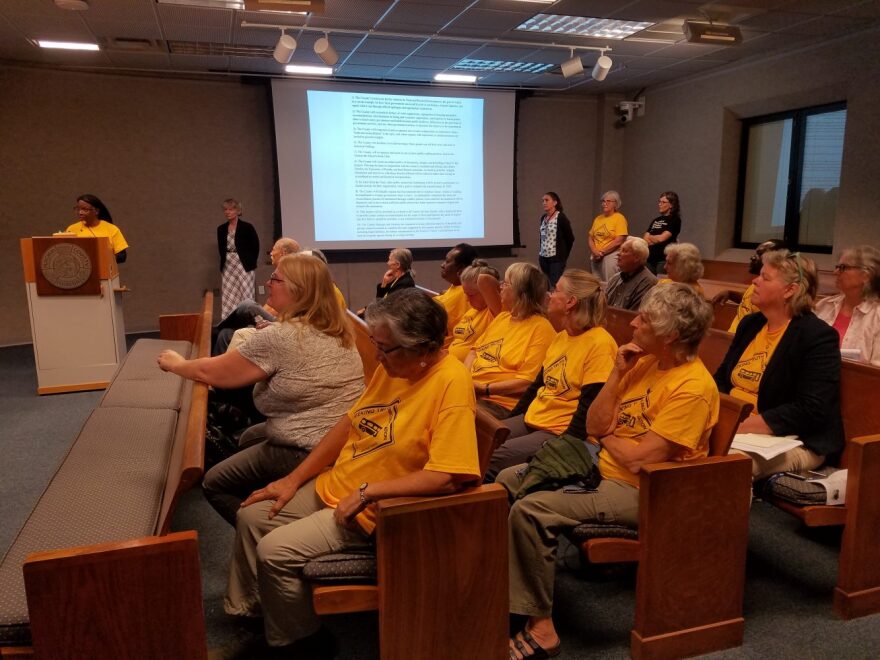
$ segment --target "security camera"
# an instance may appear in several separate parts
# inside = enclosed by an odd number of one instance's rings
[[[644,101],[621,101],[614,107],[619,116],[618,119],[618,124],[624,126],[630,123],[636,115],[641,116],[644,114]]]

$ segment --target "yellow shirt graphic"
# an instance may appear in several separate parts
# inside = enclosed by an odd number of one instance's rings
[[[82,221],[74,223],[67,228],[66,232],[73,233],[81,237],[105,237],[109,238],[114,254],[117,254],[123,250],[127,249],[129,246],[118,227],[101,219],[96,227],[85,226],[87,225]]]
[[[496,382],[513,379],[521,379],[531,382],[537,376],[548,348],[557,334],[549,321],[541,316],[535,315],[523,320],[515,320],[509,312],[501,312],[490,324],[484,334],[475,341],[474,346],[476,357],[472,365],[471,372],[474,383],[482,386]],[[492,394],[487,400],[498,404],[509,410],[515,406],[520,397]]]
[[[452,341],[448,348],[449,352],[461,361],[465,359],[473,346],[474,342],[483,334],[494,317],[488,307],[480,310],[470,307],[455,326],[452,332]]]
[[[389,376],[383,367],[377,368],[366,390],[348,413],[351,424],[347,441],[333,467],[317,477],[316,493],[328,506],[335,507],[339,501],[357,489],[361,483],[391,480],[423,469],[452,474],[468,475],[479,478],[475,423],[475,399],[471,379],[465,366],[450,355],[446,355],[415,383]],[[374,507],[369,506],[356,517],[364,532],[371,533],[375,527]]]
[[[602,250],[606,249],[617,236],[628,235],[628,227],[626,219],[621,213],[617,212],[607,217],[603,215],[597,216],[594,220],[589,235],[593,240],[597,249]]]
[[[784,326],[772,333],[767,331],[767,325],[763,326],[759,332],[743,352],[731,373],[731,396],[753,404],[754,408],[752,414],[758,414],[757,400],[759,387],[767,364],[780,340],[788,326],[788,321]]]
[[[735,316],[728,330],[729,332],[734,333],[736,330],[741,320],[748,315],[760,311],[752,303],[752,298],[755,288],[754,284],[750,284],[743,294]]]
[[[629,439],[636,446],[647,431],[652,431],[675,445],[676,450],[670,460],[683,462],[705,457],[708,453],[708,440],[712,427],[718,422],[719,406],[719,394],[713,379],[699,359],[664,371],[659,370],[657,358],[650,355],[642,358],[622,379],[618,390],[620,397],[617,426],[614,431],[615,436]],[[616,462],[608,451],[602,450],[599,456],[599,469],[603,478],[614,479],[639,487],[639,477]]]
[[[448,348],[453,340],[453,330],[463,315],[470,309],[470,305],[461,285],[451,285],[446,291],[434,297],[434,300],[440,304],[445,308],[448,317],[447,324],[447,335],[444,344],[444,348]]]
[[[604,383],[612,370],[618,347],[611,335],[603,327],[596,327],[574,337],[560,331],[548,349],[543,364],[544,385],[538,390],[523,419],[528,425],[560,435],[567,429],[576,410],[582,387],[594,383]]]

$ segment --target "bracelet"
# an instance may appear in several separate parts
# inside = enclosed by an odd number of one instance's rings
[[[485,387],[485,395],[486,397],[490,396],[490,392],[489,385],[488,382]]]

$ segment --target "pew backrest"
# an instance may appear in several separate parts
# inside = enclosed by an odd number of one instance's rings
[[[355,344],[363,365],[364,378],[365,384],[369,383],[378,365],[376,357],[376,350],[372,343],[370,333],[365,321],[349,310],[347,310],[347,317],[353,329],[355,338]]]

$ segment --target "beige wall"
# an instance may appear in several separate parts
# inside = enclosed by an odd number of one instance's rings
[[[863,243],[880,244],[880,224],[876,220],[880,202],[880,188],[877,184],[877,155],[880,150],[880,88],[875,81],[880,77],[880,46],[877,30],[825,46],[742,65],[723,73],[710,74],[647,91],[646,115],[625,128],[625,193],[631,223],[646,226],[655,215],[657,194],[668,189],[678,191],[682,201],[683,231],[680,239],[696,243],[706,256],[745,261],[746,250],[732,250],[740,142],[740,118],[837,101],[846,100],[848,111],[839,202],[834,237],[835,254],[848,245]],[[834,263],[832,255],[816,255],[820,266],[827,267]]]
[[[0,294],[0,345],[31,341],[18,246],[18,237],[51,233],[72,223],[76,195],[87,192],[101,196],[131,245],[128,262],[121,266],[122,279],[132,290],[125,303],[126,331],[156,330],[158,314],[196,310],[201,290],[220,286],[214,228],[223,221],[220,203],[227,197],[238,197],[244,204],[244,218],[256,225],[264,252],[271,245],[275,190],[270,99],[266,87],[231,81],[180,80],[64,72],[26,68],[0,68],[0,85],[7,91],[0,99],[0,141],[3,145],[0,175],[5,194],[0,215],[0,275],[7,284]],[[518,132],[518,194],[522,237],[526,247],[513,252],[522,258],[536,260],[540,195],[551,188],[561,195],[577,236],[572,263],[585,264],[585,227],[595,211],[597,167],[605,107],[603,100],[535,97],[522,101]],[[368,263],[331,263],[331,269],[352,308],[368,303],[384,270],[385,254]],[[430,288],[443,289],[438,261],[416,263],[417,281]],[[258,285],[268,277],[269,268],[261,264],[257,274]],[[492,259],[500,269],[516,259]]]

